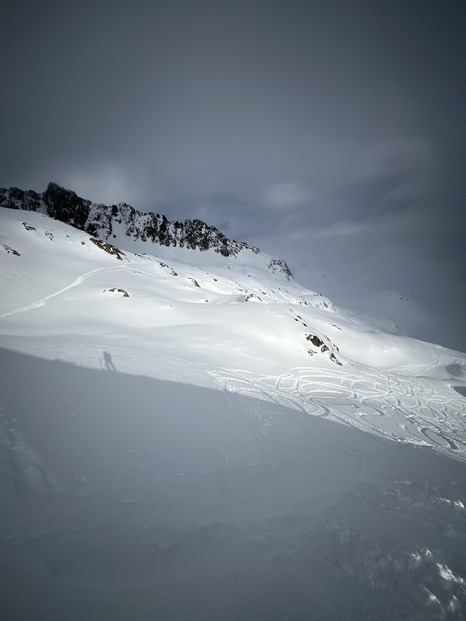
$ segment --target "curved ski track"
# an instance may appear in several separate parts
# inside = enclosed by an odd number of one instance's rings
[[[448,385],[439,383],[434,387],[430,378],[401,375],[395,372],[380,371],[369,368],[353,372],[340,370],[336,371],[299,367],[287,371],[279,376],[269,376],[255,377],[247,371],[216,370],[210,372],[222,388],[246,396],[293,408],[308,415],[324,417],[397,442],[427,447],[437,452],[466,461],[466,400],[460,396]],[[270,423],[264,417],[263,426]],[[428,370],[427,364],[422,370]]]
[[[42,298],[35,302],[15,309],[0,315],[0,319],[16,314],[44,306],[48,301],[73,288],[80,285],[94,274],[99,272],[112,271],[124,269],[124,266],[119,266],[117,267],[113,267],[97,268],[81,275],[70,284],[51,294]]]

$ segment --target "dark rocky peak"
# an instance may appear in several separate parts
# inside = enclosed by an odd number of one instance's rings
[[[42,208],[42,195],[32,190],[25,191],[15,187],[11,187],[8,189],[0,188],[0,206],[13,209],[22,209],[32,211],[41,211],[46,212]]]
[[[49,183],[46,190],[42,195],[42,199],[47,208],[47,213],[50,217],[69,224],[81,230],[85,230],[85,226],[89,216],[91,201],[80,198],[75,192],[66,189],[54,183]]]
[[[44,193],[40,194],[32,190],[24,190],[14,187],[0,189],[0,205],[4,207],[32,211],[37,211],[45,213],[51,217],[63,221],[74,220],[80,211],[85,211],[85,206],[89,207],[90,202],[78,197],[75,192],[66,189],[56,184],[51,182]]]
[[[246,249],[255,253],[259,253],[258,249],[241,242],[230,240],[217,229],[197,219],[182,222],[168,220],[164,215],[140,212],[125,203],[109,206],[95,203],[80,197],[74,192],[53,183],[49,183],[45,192],[40,194],[31,190],[26,191],[13,187],[6,189],[0,189],[0,207],[41,212],[53,218],[82,230],[94,237],[105,241],[123,233],[127,238],[168,246],[183,247],[205,251],[211,249],[226,257],[237,255],[241,250]],[[282,272],[289,278],[291,274],[285,262],[280,259],[272,259],[271,269]]]

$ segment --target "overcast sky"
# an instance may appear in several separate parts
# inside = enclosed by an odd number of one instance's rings
[[[140,209],[165,213],[170,219],[201,218],[236,239],[253,242],[292,261],[303,260],[318,268],[380,281],[386,288],[411,289],[425,303],[433,304],[439,293],[449,296],[449,305],[457,311],[465,299],[466,79],[466,6],[463,0],[322,1],[280,0],[153,0],[73,2],[15,0],[2,9],[2,68],[0,185],[44,190],[50,179],[74,190],[81,196],[106,203],[125,201]]]

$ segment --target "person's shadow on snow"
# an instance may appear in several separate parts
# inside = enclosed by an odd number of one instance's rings
[[[105,351],[103,351],[103,358],[105,366],[106,371],[117,371],[117,370],[112,360],[112,358],[109,352]]]

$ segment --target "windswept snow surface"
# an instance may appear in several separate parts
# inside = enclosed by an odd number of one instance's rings
[[[301,287],[273,268],[267,255],[244,251],[229,259],[214,253],[170,248],[138,246],[116,239],[120,254],[80,231],[36,213],[0,209],[0,472],[1,618],[93,620],[199,619],[258,620],[464,619],[466,607],[466,354],[408,338],[384,333],[372,323],[335,308],[327,298]]]

